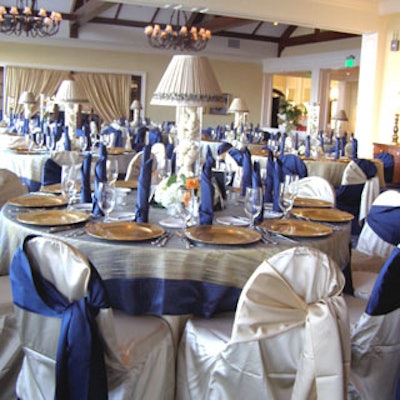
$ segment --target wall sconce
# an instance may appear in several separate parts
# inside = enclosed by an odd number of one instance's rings
[[[393,144],[397,144],[398,140],[398,134],[399,128],[398,124],[399,120],[399,113],[397,113],[395,114],[394,125],[393,129],[392,142]]]
[[[399,50],[399,42],[398,31],[396,31],[393,33],[393,37],[390,43],[390,50],[394,52],[400,51]]]

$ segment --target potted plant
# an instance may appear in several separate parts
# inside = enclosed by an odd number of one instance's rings
[[[280,98],[278,118],[278,122],[285,125],[285,131],[290,132],[293,130],[297,130],[301,125],[300,121],[304,115],[306,115],[307,111],[303,104],[299,105],[291,101],[288,101],[283,98]]]

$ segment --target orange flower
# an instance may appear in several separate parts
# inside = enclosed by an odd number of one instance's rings
[[[182,201],[185,207],[188,207],[191,197],[191,192],[188,190],[187,190],[183,193],[182,200]]]
[[[198,189],[199,187],[199,182],[198,178],[187,178],[186,181],[185,185],[186,189]]]

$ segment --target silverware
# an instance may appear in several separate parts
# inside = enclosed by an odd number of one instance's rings
[[[172,236],[175,235],[171,232],[168,232],[167,235],[164,236],[157,244],[158,247],[164,247]]]
[[[151,245],[158,245],[161,240],[167,236],[168,232],[165,231],[164,233],[157,238],[155,240],[151,241]]]
[[[271,234],[264,228],[260,226],[256,226],[256,230],[262,235],[262,241],[267,244],[277,245],[278,243],[274,240],[271,238]]]
[[[190,249],[194,247],[194,245],[187,237],[184,232],[177,232],[178,237],[180,237],[181,241],[185,244],[185,248],[188,249]]]
[[[271,232],[269,231],[270,234],[274,236],[290,242],[292,243],[296,243],[297,245],[298,241],[294,239],[279,233]]]

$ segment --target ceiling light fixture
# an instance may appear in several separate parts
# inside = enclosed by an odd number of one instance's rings
[[[10,35],[14,34],[19,36],[24,32],[26,36],[37,37],[46,37],[55,35],[59,30],[60,24],[62,20],[62,16],[60,12],[51,11],[49,16],[47,11],[43,8],[37,9],[37,0],[16,0],[16,6],[9,7],[8,12],[5,6],[0,6],[0,32]]]
[[[204,28],[197,29],[196,27],[187,27],[187,16],[185,11],[178,10],[174,9],[171,14],[170,23],[165,26],[165,29],[161,29],[160,25],[156,24],[147,26],[145,29],[145,33],[148,37],[149,43],[152,47],[159,49],[169,49],[190,51],[194,51],[196,52],[205,49],[208,41],[211,37],[211,31]],[[182,14],[185,23],[180,27],[180,20]]]

